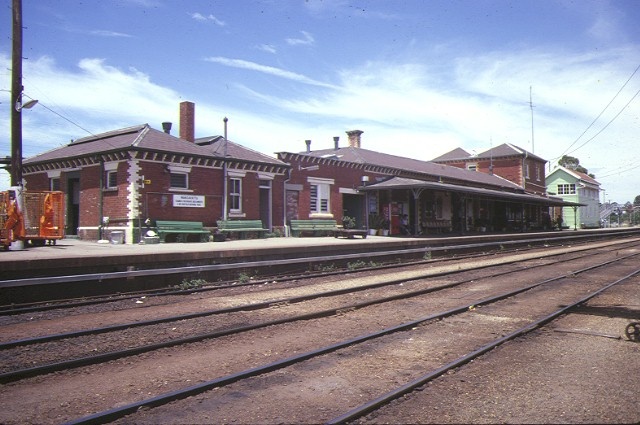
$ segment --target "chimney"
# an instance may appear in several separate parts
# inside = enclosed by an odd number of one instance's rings
[[[309,153],[311,152],[311,147],[310,149],[311,144],[311,140],[305,140],[306,146],[306,152]]]
[[[195,104],[192,102],[185,101],[180,103],[180,138],[184,139],[193,143],[195,139],[194,131],[195,123]]]
[[[163,122],[162,125],[163,131],[169,135],[172,127],[172,123],[170,122]]]
[[[333,137],[334,143],[334,149],[337,150],[339,149],[339,136],[335,136]]]
[[[351,147],[360,148],[361,146],[361,134],[364,132],[360,130],[352,130],[350,131],[346,131],[347,135],[348,135],[349,145]]]

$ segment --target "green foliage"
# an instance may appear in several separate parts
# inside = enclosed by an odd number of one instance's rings
[[[351,229],[355,228],[356,224],[356,222],[355,218],[348,216],[343,216],[342,219],[343,227],[346,229]]]
[[[379,266],[379,264],[372,261],[368,263],[367,263],[361,260],[356,260],[358,261],[348,263],[347,266],[348,270],[352,271],[354,270],[363,268],[368,267],[375,267]]]
[[[189,280],[187,279],[183,279],[183,280],[179,285],[175,285],[174,288],[181,290],[186,290],[195,289],[199,288],[203,286],[207,283],[207,281],[203,279],[193,279]]]
[[[238,277],[238,281],[241,283],[245,283],[249,282],[252,278],[251,276],[245,273],[240,273],[240,274]]]
[[[594,174],[589,174],[587,169],[579,164],[581,163],[578,158],[567,155],[563,155],[558,161],[558,164],[566,168],[580,172],[588,175],[593,178],[595,178]]]
[[[318,271],[323,272],[330,272],[335,270],[335,268],[336,268],[334,264],[323,264],[325,265],[320,265],[317,269]]]
[[[432,255],[431,251],[428,251],[424,253],[423,258],[425,260],[430,260],[432,259]]]
[[[274,227],[273,232],[270,232],[266,233],[265,237],[268,238],[279,238],[285,236],[280,228],[275,228]]]

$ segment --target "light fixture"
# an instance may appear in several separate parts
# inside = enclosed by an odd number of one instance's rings
[[[38,102],[38,100],[30,98],[29,99],[26,103],[22,103],[22,97],[24,96],[29,97],[21,93],[16,102],[15,106],[15,110],[19,112],[23,109],[30,109],[34,107]]]

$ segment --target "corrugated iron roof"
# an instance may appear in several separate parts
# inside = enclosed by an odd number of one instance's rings
[[[142,124],[78,139],[66,145],[28,158],[22,162],[26,165],[50,162],[63,159],[83,157],[103,153],[127,150],[140,150],[156,152],[161,152],[198,157],[223,157],[222,143],[224,139],[220,136],[198,139],[199,141],[208,140],[212,142],[203,146],[171,135],[162,131],[151,128],[148,124]],[[226,154],[229,159],[286,166],[282,161],[229,141]]]
[[[358,190],[364,191],[388,189],[416,189],[425,188],[453,192],[459,192],[494,198],[506,199],[552,206],[583,206],[586,204],[565,201],[557,197],[550,197],[526,193],[518,193],[475,187],[463,186],[459,185],[413,179],[400,177],[392,177],[390,179],[358,188]]]
[[[508,180],[498,176],[480,172],[470,171],[459,168],[438,163],[418,160],[410,158],[397,156],[361,148],[349,147],[342,147],[344,148],[322,150],[299,153],[299,155],[305,155],[316,157],[337,159],[337,160],[392,168],[429,175],[438,178],[444,178],[460,180],[475,184],[484,184],[514,190],[522,190],[522,187]]]

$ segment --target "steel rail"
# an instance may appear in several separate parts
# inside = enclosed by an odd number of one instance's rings
[[[562,308],[515,331],[477,349],[431,372],[379,397],[325,423],[331,425],[348,423],[348,422],[359,418],[387,404],[392,401],[409,393],[452,369],[459,367],[469,362],[502,344],[534,330],[550,322],[574,308],[590,300],[610,288],[639,274],[639,269],[615,281],[569,305]]]
[[[114,360],[160,349],[231,335],[271,326],[332,316],[345,311],[353,311],[374,305],[413,297],[454,287],[471,282],[523,271],[523,268],[496,273],[486,276],[472,278],[424,289],[371,300],[312,313],[294,316],[243,326],[152,344],[73,359],[12,371],[0,373],[0,380],[2,384],[40,375]],[[8,347],[12,348],[21,345],[31,345],[38,343],[69,338],[72,333],[66,333],[13,341],[0,345],[0,349]],[[399,279],[383,283],[369,285],[368,289],[385,285],[395,285],[416,279],[412,277],[407,279]],[[76,332],[73,336],[90,335],[96,334],[90,330]],[[275,301],[271,305],[281,305],[287,302]],[[550,265],[546,264],[528,267],[528,269]],[[553,279],[560,279],[566,276],[561,276]],[[523,290],[532,289],[528,287]],[[640,255],[640,253],[631,255]]]
[[[481,243],[466,244],[432,247],[426,247],[380,251],[374,251],[366,253],[344,254],[319,257],[305,257],[277,260],[264,260],[251,262],[229,263],[168,268],[135,270],[105,273],[96,273],[62,276],[56,276],[20,279],[0,280],[0,289],[17,287],[92,281],[103,281],[107,280],[191,273],[198,273],[214,271],[297,264],[305,264],[354,259],[361,259],[365,256],[370,258],[424,253],[428,252],[462,250],[484,248],[492,246],[521,245],[535,243],[546,243],[550,240],[557,241],[580,240],[597,236],[601,239],[612,235],[604,233],[600,235],[581,235],[554,237],[546,237],[517,240],[499,240]],[[634,235],[638,232],[630,232],[629,235]],[[615,234],[620,237],[620,232]]]
[[[537,287],[543,284],[548,283],[619,261],[619,258],[604,263],[595,265],[558,277],[545,280],[524,288],[490,297],[441,312],[433,314],[395,326],[360,336],[264,365],[242,371],[178,390],[100,412],[67,422],[68,425],[83,424],[102,424],[119,419],[127,415],[134,413],[141,408],[155,407],[192,396],[245,379],[257,376],[283,368],[306,360],[344,348],[394,333],[407,330],[427,322],[440,319],[465,312],[474,307],[485,305],[502,300]],[[571,308],[587,301],[603,291],[614,285],[638,274],[640,270],[636,271],[612,283],[568,306],[563,308],[512,333],[480,348],[458,359],[461,365],[488,351],[494,347],[518,336],[537,328],[542,324],[549,322]],[[353,413],[349,412],[329,422],[344,423],[365,413]],[[365,406],[366,413],[375,408],[368,402]],[[433,372],[439,375],[446,372],[442,367]],[[407,392],[410,385],[401,386]],[[640,254],[636,253],[625,258]],[[398,398],[401,394],[392,398]]]

